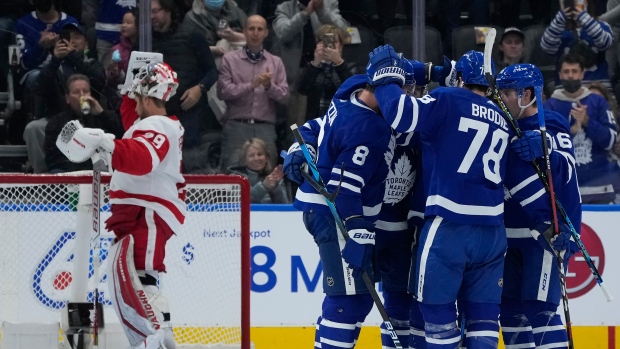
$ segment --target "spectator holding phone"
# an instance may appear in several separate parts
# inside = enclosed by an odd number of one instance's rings
[[[541,40],[541,47],[543,51],[559,58],[568,53],[577,53],[583,57],[585,66],[584,85],[593,81],[599,81],[610,90],[611,86],[608,65],[606,59],[606,52],[611,46],[613,42],[613,36],[609,24],[594,17],[594,7],[589,4],[591,0],[560,0],[560,9],[545,32]],[[560,82],[558,77],[556,84]]]
[[[356,66],[354,62],[346,62],[342,57],[342,50],[343,44],[348,38],[348,33],[333,25],[327,24],[320,27],[315,35],[316,41],[313,60],[308,63],[306,69],[303,73],[300,80],[299,90],[300,94],[307,96],[306,117],[306,121],[323,116],[329,107],[330,102],[340,85],[348,78],[356,73]]]

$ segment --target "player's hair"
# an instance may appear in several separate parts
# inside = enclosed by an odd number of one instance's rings
[[[246,155],[250,147],[255,147],[265,155],[266,159],[266,165],[262,172],[263,173],[268,174],[272,172],[273,168],[271,164],[271,160],[269,152],[267,151],[267,147],[264,141],[258,138],[252,138],[243,144],[241,153],[240,158],[240,166],[247,166],[246,159]]]
[[[90,88],[90,83],[89,79],[86,75],[82,74],[73,74],[71,75],[70,75],[66,82],[65,87],[65,94],[67,94],[68,95],[70,91],[70,87],[73,82],[80,80],[86,81],[89,85]]]
[[[463,86],[468,89],[472,91],[477,91],[482,92],[486,94],[489,90],[489,86],[482,85],[478,84],[469,84],[464,82]],[[462,72],[457,72],[457,79],[463,80]]]
[[[573,64],[579,64],[581,70],[585,70],[585,61],[583,57],[579,54],[574,52],[569,52],[561,57],[558,63],[558,71],[560,71],[562,66],[564,63]]]
[[[136,99],[138,98],[142,99],[146,98],[150,98],[150,99],[156,107],[161,108],[165,108],[166,101],[165,103],[165,101],[158,98],[156,98],[148,96],[144,96],[136,93],[135,95]]]
[[[315,39],[317,43],[321,42],[324,38],[326,33],[333,33],[335,37],[337,35],[342,47],[346,42],[350,41],[350,35],[344,30],[340,28],[330,24],[321,25],[317,30],[315,34]]]

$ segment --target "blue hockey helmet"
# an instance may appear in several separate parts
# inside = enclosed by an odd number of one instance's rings
[[[539,69],[535,66],[526,62],[525,64],[518,64],[509,66],[505,68],[497,75],[496,80],[497,87],[499,90],[508,89],[522,90],[529,87],[536,88],[542,88],[544,79]]]
[[[489,85],[484,74],[484,56],[482,52],[471,50],[463,55],[457,62],[455,66],[456,73],[461,73],[462,79],[464,84],[473,84],[487,86]],[[493,61],[491,61],[492,74],[495,75],[495,69]]]

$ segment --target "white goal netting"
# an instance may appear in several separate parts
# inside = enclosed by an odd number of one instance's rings
[[[28,329],[35,325],[52,325],[51,335],[46,339],[55,348],[63,348],[65,321],[62,315],[68,301],[92,301],[96,282],[99,292],[99,300],[103,303],[106,326],[101,335],[104,343],[108,332],[108,347],[100,344],[100,348],[113,347],[113,329],[119,324],[110,302],[106,272],[108,259],[106,254],[114,235],[104,230],[104,222],[110,215],[107,195],[102,196],[101,209],[102,234],[99,238],[100,254],[99,281],[93,274],[92,252],[90,239],[92,235],[92,205],[87,205],[92,195],[92,176],[90,172],[70,175],[0,175],[0,348],[20,349],[34,347],[35,334],[30,335]],[[249,348],[249,187],[246,180],[238,176],[185,176],[188,184],[186,221],[181,231],[167,243],[166,254],[167,273],[161,279],[161,287],[170,304],[171,320],[179,347],[204,348]],[[102,180],[105,194],[109,177],[103,176]],[[53,328],[58,328],[54,346]]]

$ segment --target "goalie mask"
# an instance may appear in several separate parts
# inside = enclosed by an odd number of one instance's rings
[[[497,87],[500,91],[504,90],[513,89],[516,91],[518,99],[518,106],[520,109],[517,119],[521,117],[525,109],[533,104],[537,99],[534,93],[531,100],[527,105],[523,106],[521,102],[526,88],[538,89],[542,90],[543,86],[543,79],[542,74],[537,67],[531,64],[517,64],[509,66],[504,69],[497,75],[496,80]]]
[[[471,50],[463,55],[457,62],[455,66],[456,73],[461,73],[462,80],[464,84],[471,84],[476,85],[489,86],[484,73],[484,56],[482,52]],[[495,67],[493,62],[491,59],[491,70],[493,75],[495,75]]]
[[[178,85],[177,75],[168,64],[161,62],[151,62],[141,67],[133,80],[131,86],[128,90],[128,96],[131,98],[135,98],[135,93],[143,96],[156,98],[167,102],[176,92]]]

